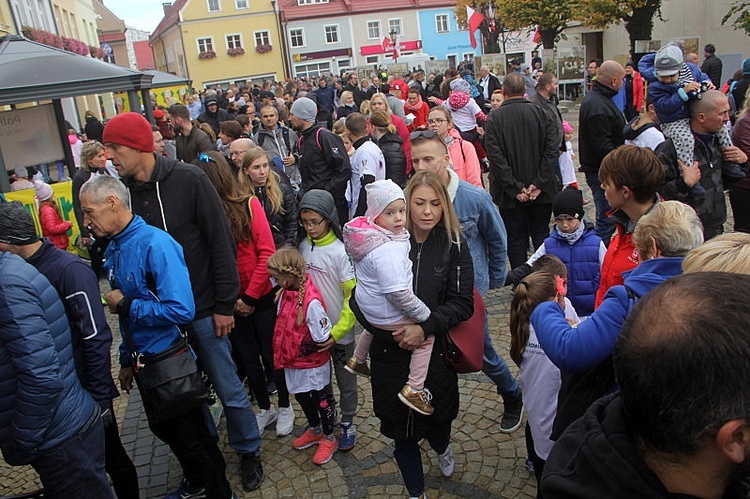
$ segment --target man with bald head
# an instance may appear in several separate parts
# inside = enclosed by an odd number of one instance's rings
[[[230,165],[235,175],[243,168],[243,157],[246,152],[255,147],[255,145],[251,139],[247,138],[240,138],[233,141],[230,145],[229,151],[232,164]]]
[[[619,91],[623,84],[625,69],[615,61],[609,60],[602,63],[598,70],[591,90],[586,94],[581,105],[579,116],[579,149],[581,169],[585,174],[587,183],[592,190],[596,211],[596,232],[607,245],[615,227],[606,214],[610,208],[600,184],[598,173],[601,162],[608,153],[624,143],[623,129],[626,123],[623,114],[612,99]]]
[[[678,159],[672,139],[668,139],[657,147],[656,152],[665,169],[665,183],[658,191],[666,199],[678,200],[688,204],[698,213],[704,228],[704,238],[707,240],[723,232],[723,225],[727,217],[727,211],[724,191],[746,175],[748,168],[748,157],[742,150],[735,146],[725,148],[720,151],[718,140],[715,135],[729,119],[729,105],[727,97],[718,90],[708,90],[690,104],[691,112],[690,127],[696,139],[694,146],[694,161],[692,165],[686,165]],[[705,194],[695,193],[693,187],[699,183],[705,190]]]

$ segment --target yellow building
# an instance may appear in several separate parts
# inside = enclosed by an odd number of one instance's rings
[[[18,34],[14,25],[11,11],[7,2],[0,2],[0,36],[4,36],[10,34]]]
[[[194,88],[201,89],[210,85],[241,84],[266,80],[281,80],[285,79],[283,48],[274,0],[177,0],[171,5],[165,5],[165,16],[150,38],[157,69],[191,79]]]

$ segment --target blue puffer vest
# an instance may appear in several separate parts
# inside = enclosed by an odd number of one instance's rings
[[[600,283],[599,249],[601,241],[592,228],[587,227],[577,242],[571,245],[559,235],[558,230],[553,230],[551,236],[545,240],[546,253],[559,257],[566,267],[568,272],[568,297],[579,316],[590,316],[593,312],[596,293]]]

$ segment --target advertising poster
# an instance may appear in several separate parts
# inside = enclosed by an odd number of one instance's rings
[[[584,79],[586,66],[585,57],[585,46],[578,46],[576,47],[561,47],[557,49],[558,57],[558,80],[563,81],[579,81]]]

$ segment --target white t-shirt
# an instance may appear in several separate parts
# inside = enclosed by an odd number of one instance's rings
[[[410,248],[409,239],[404,240],[391,240],[374,249],[358,262],[355,268],[357,280],[356,297],[361,311],[367,320],[374,325],[389,325],[406,319],[403,313],[386,298],[385,294],[399,291],[412,289],[412,263],[408,256]]]
[[[557,399],[561,383],[560,371],[549,359],[540,345],[533,327],[529,324],[530,332],[529,339],[522,357],[522,363],[518,373],[518,382],[522,389],[522,396],[534,442],[534,448],[537,456],[546,461],[554,444],[550,437],[557,409]],[[578,322],[578,317],[570,301],[565,297],[565,317]]]
[[[366,141],[356,149],[350,160],[351,168],[351,178],[350,183],[349,198],[351,202],[349,212],[349,217],[353,219],[358,206],[358,202],[361,188],[361,178],[365,175],[370,175],[374,176],[375,180],[384,180],[386,171],[385,168],[385,160],[381,150],[373,141]]]
[[[312,247],[306,237],[299,245],[299,249],[307,264],[307,271],[313,282],[321,294],[325,304],[326,313],[334,325],[338,323],[343,306],[344,296],[341,284],[356,278],[354,268],[349,257],[346,253],[343,242],[338,239],[329,244]],[[344,338],[336,343],[340,344],[348,344],[354,342],[354,334],[351,330]]]
[[[313,390],[322,390],[331,380],[330,362],[326,362],[321,366],[313,368],[302,369],[288,368],[284,369],[288,391],[292,394],[309,392]],[[329,338],[332,324],[319,300],[315,299],[310,302],[307,309],[306,316],[306,323],[311,333],[313,341],[320,343],[325,341]]]
[[[625,145],[634,145],[640,147],[646,147],[654,151],[658,145],[664,142],[665,138],[662,132],[656,127],[649,127],[634,139],[632,140],[625,140]]]
[[[470,98],[466,105],[459,109],[452,109],[448,100],[444,101],[443,105],[451,110],[452,118],[455,125],[460,131],[470,131],[477,127],[476,116],[481,110],[476,102],[473,98]]]

